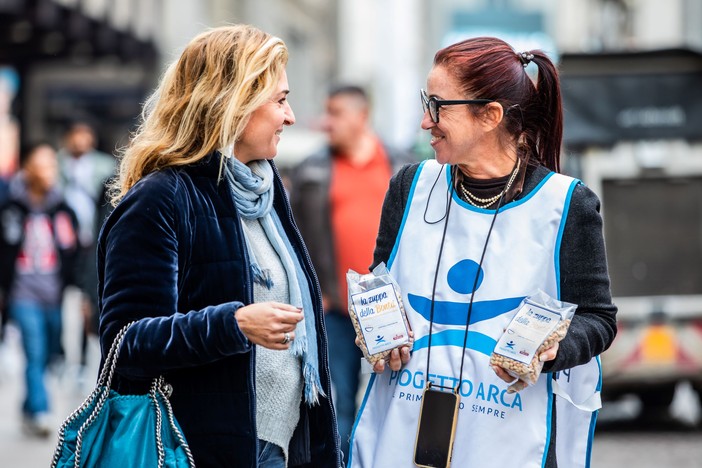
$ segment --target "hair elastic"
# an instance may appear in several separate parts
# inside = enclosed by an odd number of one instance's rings
[[[526,68],[529,63],[534,59],[534,55],[530,52],[522,52],[517,54],[518,57],[524,68]]]

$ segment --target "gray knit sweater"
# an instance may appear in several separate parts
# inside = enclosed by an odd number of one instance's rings
[[[287,461],[288,453],[288,446],[299,420],[303,387],[302,366],[300,358],[292,354],[289,350],[279,351],[256,346],[256,417],[258,438],[276,444],[282,448]],[[258,220],[243,220],[247,235],[247,240],[251,242],[253,250],[261,268],[269,270],[274,287],[270,290],[254,282],[254,302],[276,301],[289,304],[288,282],[286,273],[278,255],[273,248]]]
[[[561,300],[576,304],[578,308],[564,340],[559,343],[559,350],[555,360],[545,363],[543,372],[553,372],[571,368],[589,362],[591,358],[604,352],[611,345],[616,333],[616,306],[612,303],[602,228],[602,220],[599,213],[600,203],[596,195],[582,183],[575,187],[572,195],[561,244],[560,257],[561,274],[560,279]],[[392,179],[383,206],[372,268],[381,262],[387,262],[396,240],[401,224],[411,185],[419,165],[415,164],[403,167]],[[528,167],[522,193],[515,198],[523,198],[533,191],[549,172],[545,167]],[[551,443],[545,468],[556,468],[555,450],[556,430],[554,405]]]

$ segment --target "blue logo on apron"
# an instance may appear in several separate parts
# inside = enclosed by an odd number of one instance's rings
[[[461,294],[471,294],[481,286],[484,276],[484,272],[474,260],[466,259],[458,262],[449,269],[447,276],[447,283],[452,290]],[[492,319],[515,309],[520,305],[525,296],[495,300],[473,302],[470,324]],[[469,302],[435,301],[433,322],[437,324],[460,326],[465,326]],[[463,347],[465,331],[461,329],[446,330],[432,334],[432,346],[454,346]],[[467,347],[489,356],[492,352],[496,344],[496,340],[482,333],[469,331],[468,336]],[[421,296],[408,293],[409,306],[429,322],[431,314],[431,299]],[[412,350],[422,349],[428,346],[428,335],[416,339]],[[478,278],[475,289],[472,288],[477,274]]]

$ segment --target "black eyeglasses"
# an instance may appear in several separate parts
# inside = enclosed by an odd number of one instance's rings
[[[430,117],[434,123],[439,123],[439,108],[442,106],[454,105],[477,104],[484,105],[495,101],[494,100],[488,99],[458,100],[442,100],[435,97],[428,97],[425,90],[421,88],[420,95],[423,111],[426,113],[428,109]]]

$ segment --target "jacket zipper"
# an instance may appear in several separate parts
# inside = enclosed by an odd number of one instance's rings
[[[287,219],[293,229],[298,245],[305,257],[307,264],[308,282],[311,276],[317,291],[321,291],[321,286],[312,266],[312,262],[301,235],[294,221],[292,211],[283,187],[281,192],[284,197],[283,204],[286,210]],[[316,304],[322,313],[316,323],[323,339],[321,341],[324,346],[322,354],[322,361],[325,369],[329,369],[327,354],[328,351],[326,345],[327,343],[323,317],[323,306],[321,300],[321,296],[317,295],[315,299]],[[338,427],[334,409],[331,404],[331,395],[327,395],[327,399],[334,427]],[[340,456],[340,447],[338,437],[334,437],[335,453]],[[272,167],[276,177],[276,183],[282,180],[276,166],[271,162]],[[326,381],[327,387],[331,392],[331,383],[330,372],[327,372]],[[337,459],[337,463],[339,467],[343,466],[341,459]]]
[[[253,421],[256,425],[256,406],[255,369],[255,346],[251,342],[251,355],[249,368],[250,378],[249,380],[250,384],[249,389],[252,395],[250,409]],[[244,305],[249,305],[253,303],[253,287],[250,270],[250,260],[248,256],[248,252],[244,241],[243,250],[244,265],[245,291],[247,303]],[[240,218],[229,188],[225,183],[224,188],[226,198],[231,202],[231,208],[237,223],[239,223],[240,237],[244,239],[243,233],[242,222]],[[256,435],[255,440],[254,466],[258,466],[258,455],[260,450],[258,438]],[[221,189],[217,183],[218,191]],[[219,196],[224,196],[221,192]]]

